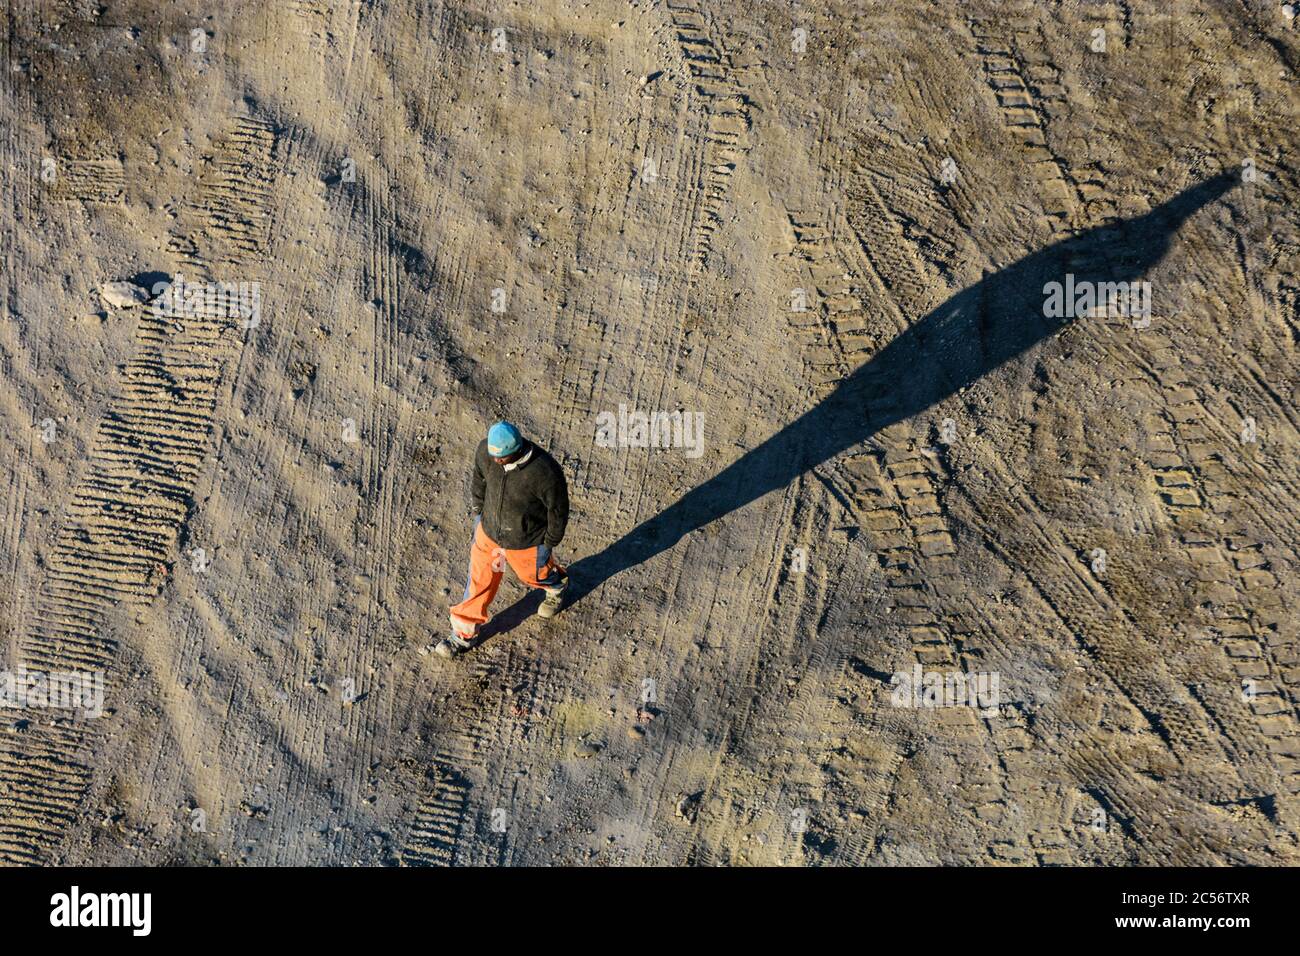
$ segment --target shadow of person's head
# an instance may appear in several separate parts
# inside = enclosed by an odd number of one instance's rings
[[[1051,244],[983,277],[920,318],[863,364],[816,405],[715,475],[599,552],[570,565],[569,604],[621,572],[644,563],[676,544],[682,537],[793,481],[797,476],[860,443],[883,428],[919,414],[1043,342],[1072,322],[1091,319],[1098,308],[1133,309],[1133,290],[1166,255],[1176,232],[1191,215],[1229,190],[1239,180],[1228,171],[1186,189],[1142,215],[1093,228]]]

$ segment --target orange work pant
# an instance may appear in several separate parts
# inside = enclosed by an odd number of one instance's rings
[[[550,592],[560,591],[566,583],[565,569],[558,564],[548,548],[542,546],[513,550],[502,549],[483,531],[480,522],[476,520],[474,529],[466,587],[461,601],[450,608],[451,623],[456,632],[464,638],[473,637],[481,624],[489,620],[488,608],[498,592],[506,564],[510,566],[521,582],[532,588],[542,588]]]

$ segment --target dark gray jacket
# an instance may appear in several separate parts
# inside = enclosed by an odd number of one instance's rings
[[[471,480],[471,503],[474,513],[481,514],[484,533],[505,550],[515,550],[544,545],[553,550],[562,540],[568,520],[569,504],[566,480],[558,463],[545,451],[534,444],[529,444],[532,454],[528,461],[509,471],[492,460],[487,451],[487,442],[483,439],[477,448]]]

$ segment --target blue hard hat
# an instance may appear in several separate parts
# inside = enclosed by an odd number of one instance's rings
[[[499,421],[491,426],[488,433],[487,440],[489,454],[493,457],[507,457],[514,454],[522,448],[523,440],[519,430],[511,423],[504,421]]]

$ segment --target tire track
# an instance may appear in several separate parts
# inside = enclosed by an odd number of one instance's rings
[[[887,609],[909,637],[913,658],[924,667],[968,671],[953,637],[960,626],[947,615],[948,598],[937,593],[929,582],[954,576],[955,543],[938,500],[938,482],[942,480],[936,461],[913,442],[877,435],[878,448],[847,456],[816,474],[854,517],[883,564],[889,596]],[[816,388],[831,388],[893,331],[872,317],[860,295],[871,295],[872,305],[882,295],[858,288],[829,231],[804,214],[787,214],[794,240],[794,254],[808,272],[818,301],[811,307],[786,314]],[[895,308],[924,308],[934,284],[918,258],[897,254],[900,247],[909,248],[871,184],[859,172],[854,193],[870,208],[854,217],[871,226],[854,228],[864,251],[895,250],[894,256],[875,257],[871,265]],[[1029,744],[1025,735],[994,734],[965,707],[936,713],[946,732],[991,746],[998,755],[992,777],[972,766],[967,783],[993,802],[1006,802],[1005,768]],[[852,827],[840,857],[860,865],[874,849],[876,828],[903,759],[895,749],[892,758],[881,761],[862,818],[864,826]],[[841,648],[838,673],[848,672],[850,650]],[[868,716],[869,725],[879,727],[880,713]]]
[[[1073,569],[1077,562],[1059,552],[1040,516],[1027,523],[1021,515],[1037,516],[1037,510],[1008,474],[1001,497],[985,487],[983,478],[970,478],[961,492],[979,520],[978,532],[1005,564],[1023,569],[1036,590],[1137,710],[1142,713],[1183,767],[1184,784],[1223,804],[1241,799],[1245,789],[1240,781],[1221,773],[1229,764],[1203,705],[1173,679],[1158,649],[1143,637],[1103,590]],[[1075,779],[1103,796],[1115,813],[1128,820],[1149,796],[1148,788],[1123,761],[1107,755],[1094,730],[1081,728],[1094,742],[1067,750],[1069,765],[1085,773]],[[1202,858],[1191,853],[1205,851],[1205,844],[1187,845],[1185,832],[1177,822],[1146,821],[1137,848],[1153,860],[1190,863]],[[1190,808],[1190,797],[1176,797]],[[1063,564],[1067,570],[1050,572]]]
[[[854,278],[857,271],[839,252],[834,232],[804,213],[787,214],[794,237],[794,254],[811,277],[817,300],[810,321],[794,310],[787,316],[815,385],[824,393],[850,373],[865,358],[907,325],[906,316],[925,314],[945,288],[907,231],[907,221],[886,204],[880,188],[897,204],[916,208],[925,187],[911,168],[881,142],[873,149],[865,139],[857,140],[855,165],[846,178],[845,220],[871,278],[868,284]],[[915,661],[929,670],[969,671],[953,637],[960,626],[946,611],[951,602],[930,584],[956,575],[954,538],[938,499],[939,463],[913,441],[886,434],[877,435],[872,449],[843,457],[817,474],[854,518],[883,566],[890,620],[902,627]],[[991,748],[997,758],[989,773],[975,761],[965,765],[966,784],[987,803],[1006,803],[1006,768],[1026,743],[994,730],[965,707],[935,711],[943,732]],[[840,857],[858,866],[874,851],[884,809],[905,759],[894,749],[892,758],[873,762],[876,771],[859,825],[850,827]],[[929,254],[939,263],[961,248],[959,239],[939,240]],[[866,717],[869,727],[879,727],[884,714],[877,712]],[[894,400],[886,394],[875,397],[882,406]]]
[[[1293,663],[1298,648],[1295,637],[1282,631],[1289,617],[1263,542],[1239,513],[1239,496],[1225,487],[1222,454],[1217,443],[1207,442],[1203,424],[1211,417],[1190,385],[1168,389],[1166,409],[1156,423],[1148,443],[1156,494],[1197,574],[1200,605],[1208,610],[1205,624],[1224,654],[1226,667],[1238,677],[1248,708],[1255,716],[1289,792],[1300,793],[1300,725],[1297,721],[1300,687]]]
[[[766,563],[769,570],[762,609],[754,614],[762,628],[752,650],[742,650],[741,675],[732,686],[741,690],[740,700],[727,699],[722,708],[730,715],[720,729],[713,768],[701,791],[701,819],[683,851],[682,860],[692,865],[716,865],[728,862],[737,850],[733,822],[727,809],[744,801],[745,785],[754,783],[744,771],[743,749],[749,739],[774,720],[788,727],[787,701],[778,674],[825,674],[829,661],[828,641],[802,641],[800,623],[810,612],[807,605],[808,579],[817,575],[812,568],[796,574],[790,566],[795,541],[805,545],[816,519],[808,514],[807,478],[800,478],[784,495]],[[770,790],[759,803],[765,806],[798,806],[802,801],[798,789],[790,787],[780,774],[766,784]],[[683,784],[694,788],[700,781],[684,779]],[[799,678],[790,675],[785,680],[797,683]],[[662,791],[654,803],[662,806]],[[722,813],[713,809],[722,804]]]
[[[1200,707],[1188,697],[1171,692],[1171,688],[1144,672],[1136,659],[1128,665],[1126,641],[1113,640],[1109,626],[1102,625],[1093,606],[1096,598],[1089,591],[1071,587],[1065,578],[1038,584],[1049,597],[1048,603],[1057,610],[1074,633],[1084,633],[1104,647],[1099,654],[1104,666],[1135,701],[1155,702],[1156,708],[1171,729],[1169,738],[1177,749],[1190,747],[1190,753],[1209,753],[1217,750]],[[859,188],[857,195],[864,198],[863,212],[853,225],[863,249],[886,291],[901,290],[904,305],[912,309],[925,308],[925,300],[917,297],[916,290],[928,287],[925,281],[898,281],[900,271],[905,280],[917,267],[917,260],[880,255],[879,249],[898,246],[896,237],[892,243],[887,215],[878,193]],[[912,513],[904,506],[902,515],[895,509],[878,507],[878,500],[859,499],[859,511],[865,524],[876,522],[881,533],[896,534],[909,527],[905,519],[923,518],[937,510],[933,484],[897,482],[910,476],[889,474],[894,481],[892,495],[897,500],[918,502]],[[920,630],[914,633],[925,636],[913,648],[919,657],[947,663],[952,655],[951,642],[935,641],[935,631],[942,635],[944,630],[933,626],[941,622],[929,618],[923,601],[919,609],[908,604],[904,619]],[[1016,763],[1023,760],[1030,738],[1012,728],[994,741],[1004,772],[1011,772]],[[1045,552],[1040,560],[1025,564],[1027,548],[1021,546],[1016,552],[1017,561],[1013,562],[1004,553],[1003,558],[1011,567],[1022,562],[1026,568],[1033,566],[1049,580],[1060,576],[1043,570],[1051,566]],[[994,529],[1014,527],[1013,513],[1007,509],[986,523],[981,532],[996,541]],[[878,462],[867,476],[853,476],[839,484],[850,501],[863,477],[880,482]],[[927,528],[939,552],[951,548],[949,528]],[[997,636],[977,627],[977,640],[999,643]],[[1023,498],[1017,503],[1031,515],[1037,512]],[[998,469],[1009,488],[1016,486],[1004,469]],[[1000,447],[1013,447],[1012,441],[994,436]],[[982,616],[972,605],[969,620],[978,621]],[[850,468],[856,463],[852,457],[844,459],[843,467]],[[925,580],[944,580],[942,575],[925,574]],[[904,592],[906,601],[915,601],[917,596]],[[1230,788],[1225,798],[1234,797],[1238,791]],[[948,602],[955,614],[962,601],[955,606]],[[1059,223],[1064,231],[1069,220]],[[1113,784],[1122,787],[1124,780]],[[920,474],[926,473],[920,463]]]
[[[1052,150],[1048,138],[1049,117],[1043,103],[1053,98],[1062,99],[1064,95],[1057,71],[1049,64],[1040,65],[1032,75],[1017,47],[1017,35],[1035,31],[1034,23],[1025,18],[1004,18],[996,20],[968,18],[968,26],[974,38],[987,83],[995,99],[1006,129],[1019,144],[1023,161],[1028,165],[1054,240],[1068,237],[1083,221],[1082,216],[1086,203],[1076,186],[1063,159]]]

